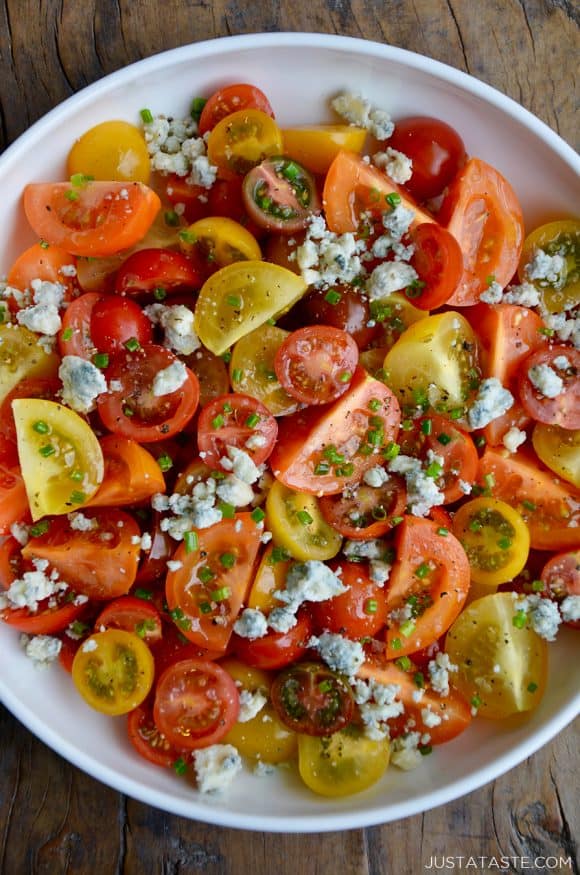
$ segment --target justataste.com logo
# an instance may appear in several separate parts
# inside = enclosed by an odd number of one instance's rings
[[[516,871],[528,869],[532,871],[567,869],[572,872],[572,857],[544,856],[467,856],[463,855],[449,856],[442,856],[432,855],[424,865],[424,870],[464,870],[481,871],[508,870],[513,867]]]

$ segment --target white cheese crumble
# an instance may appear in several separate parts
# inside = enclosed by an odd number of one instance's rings
[[[401,689],[398,684],[383,684],[371,679],[367,682],[357,679],[353,685],[353,693],[355,701],[359,706],[359,712],[365,727],[365,733],[370,739],[379,740],[389,737],[388,720],[395,718],[404,712],[404,705],[397,697]]]
[[[503,297],[503,303],[511,304],[526,307],[537,307],[540,303],[540,296],[538,291],[534,285],[525,281],[520,285],[511,285],[506,291]]]
[[[231,471],[237,478],[248,484],[252,484],[259,480],[261,473],[260,469],[254,462],[250,455],[235,446],[226,446],[228,460],[231,464]],[[222,465],[226,470],[230,470],[221,458]]]
[[[428,668],[432,689],[444,697],[449,695],[449,674],[458,671],[457,665],[452,664],[447,654],[443,652],[438,652],[434,660],[430,660],[428,664]]]
[[[364,240],[357,240],[352,233],[346,233],[340,236],[329,230],[322,216],[313,216],[308,225],[304,242],[296,251],[297,263],[305,282],[309,285],[331,285],[338,282],[350,283],[364,271],[359,253],[364,250],[366,245]]]
[[[545,397],[550,398],[555,398],[562,392],[564,385],[562,378],[554,371],[552,367],[546,364],[538,364],[528,369],[528,378],[536,390]]]
[[[357,93],[343,92],[331,101],[332,106],[339,116],[346,120],[349,124],[366,129],[373,136],[379,140],[386,140],[391,136],[394,130],[394,125],[386,111],[372,108],[370,102]]]
[[[444,495],[438,488],[434,478],[427,475],[420,461],[412,457],[401,454],[389,463],[389,472],[401,474],[405,477],[407,492],[407,502],[411,514],[422,517],[427,516],[432,507],[444,504]],[[443,468],[443,458],[433,454],[433,458],[428,460],[429,464],[434,461]]]
[[[361,561],[376,559],[384,559],[387,552],[386,544],[380,539],[371,539],[362,541],[347,540],[344,544],[342,550],[343,554],[350,560]]]
[[[295,613],[303,602],[323,602],[347,591],[348,587],[344,586],[337,575],[323,562],[318,560],[308,560],[302,563],[294,563],[287,574],[285,589],[274,592],[276,598],[284,603]]]
[[[367,292],[371,301],[381,300],[388,297],[394,292],[407,288],[419,278],[416,271],[410,264],[400,261],[387,261],[374,268],[367,282]]]
[[[364,650],[360,642],[351,640],[338,634],[325,632],[318,637],[314,636],[308,641],[308,646],[317,649],[322,660],[334,671],[340,672],[348,677],[354,677],[365,660]]]
[[[59,283],[54,283],[37,279],[31,281],[32,296],[34,304],[18,311],[16,317],[18,322],[36,333],[53,337],[58,333],[62,325],[59,310],[62,305],[65,291],[64,286]]]
[[[481,429],[505,413],[513,406],[514,400],[513,396],[509,390],[505,389],[499,380],[493,377],[483,380],[480,385],[477,396],[468,412],[468,420],[472,429]]]
[[[61,395],[63,403],[78,413],[88,413],[94,409],[96,397],[107,391],[107,384],[102,371],[89,361],[77,356],[69,355],[62,358],[58,373],[63,385]]]
[[[13,581],[8,589],[3,595],[7,606],[15,608],[27,608],[32,612],[36,612],[39,603],[67,589],[67,584],[59,580],[58,572],[54,570],[48,575],[46,574],[49,564],[47,560],[41,559],[32,559],[34,570],[25,572],[22,577]]]
[[[81,649],[83,653],[95,652],[98,648],[97,642],[94,638],[90,638],[81,645]]]
[[[442,720],[441,716],[435,713],[430,706],[421,709],[421,718],[423,723],[426,728],[433,728],[441,724]]]
[[[278,633],[285,634],[297,624],[297,620],[295,612],[289,607],[276,607],[271,610],[268,616],[268,626],[274,631]]]
[[[418,732],[411,732],[399,737],[393,741],[390,760],[393,765],[402,770],[407,771],[413,770],[421,764],[423,757],[418,748],[421,737]]]
[[[547,254],[544,250],[540,249],[535,251],[531,261],[525,266],[524,273],[528,279],[556,285],[562,282],[566,275],[566,261],[564,257],[558,254],[551,256]]]
[[[198,350],[202,345],[194,329],[194,316],[192,311],[184,305],[166,305],[155,303],[144,308],[144,312],[153,323],[161,326],[164,332],[163,346],[179,354],[187,356]]]
[[[31,637],[22,633],[20,637],[20,643],[29,659],[31,659],[36,669],[46,669],[53,662],[57,659],[62,647],[62,641],[56,637],[45,635],[38,635]]]
[[[263,448],[266,445],[267,441],[266,437],[262,434],[258,432],[256,432],[247,439],[245,443],[245,447],[251,451]]]
[[[239,696],[240,708],[238,718],[238,722],[243,723],[248,722],[257,716],[267,702],[267,697],[259,690],[252,691],[244,689],[240,692]]]
[[[14,522],[10,527],[10,533],[15,540],[22,546],[24,546],[28,543],[29,537],[29,529],[27,525],[19,522]]]
[[[153,381],[152,390],[154,396],[160,397],[174,393],[186,382],[188,376],[185,364],[178,359],[170,365],[156,374]]]
[[[372,160],[376,167],[383,170],[396,184],[404,184],[412,177],[412,159],[403,153],[391,147],[387,147],[385,151],[376,153],[372,156]]]
[[[523,611],[527,616],[529,626],[541,637],[550,642],[556,639],[557,633],[562,620],[556,603],[549,599],[536,595],[529,595],[519,599],[515,603],[516,612]]]
[[[565,370],[571,367],[569,359],[564,355],[559,355],[552,360],[552,365],[559,370]]]
[[[99,528],[99,524],[97,519],[88,517],[80,512],[74,512],[67,515],[70,527],[72,530],[84,532],[93,531]]]
[[[489,285],[485,291],[480,294],[480,301],[489,304],[496,304],[501,302],[503,294],[503,290],[501,285],[497,281],[493,280]]]
[[[566,622],[576,622],[580,620],[580,595],[568,595],[560,604],[560,608],[562,620]]]
[[[503,437],[502,441],[505,448],[511,453],[515,453],[520,446],[525,443],[527,437],[526,432],[514,426],[512,426]]]
[[[233,474],[229,474],[222,480],[218,482],[216,489],[216,493],[219,499],[224,502],[232,505],[237,508],[251,504],[254,497],[253,487]]]
[[[245,608],[240,615],[234,624],[234,632],[241,637],[252,640],[263,637],[267,632],[268,623],[266,617],[259,609]]]
[[[183,540],[185,533],[193,529],[205,529],[222,520],[222,512],[215,506],[216,500],[216,481],[210,477],[205,481],[201,481],[195,484],[190,495],[176,493],[170,496],[158,493],[151,498],[151,507],[162,514],[170,510],[173,516],[163,518],[160,523],[161,530],[168,533],[175,540]]]
[[[242,768],[242,760],[236,748],[232,745],[215,744],[200,750],[196,750],[193,755],[194,765],[198,788],[201,793],[217,793],[225,790]]]
[[[259,777],[265,777],[270,776],[275,773],[276,767],[270,763],[266,763],[262,761],[258,761],[255,766],[252,773]]]
[[[198,131],[196,122],[192,118],[182,119],[168,118],[159,114],[150,122],[144,122],[143,129],[152,169],[164,174],[175,174],[186,179],[188,183],[210,189],[217,177],[217,168],[209,162],[206,153],[206,143],[203,137],[195,137]]]
[[[415,217],[415,212],[411,209],[406,207],[401,204],[397,204],[394,208],[389,211],[385,211],[382,216],[382,223],[385,229],[392,237],[396,241],[400,241],[403,236],[408,232]]]

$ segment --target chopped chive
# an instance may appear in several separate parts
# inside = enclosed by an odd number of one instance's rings
[[[75,490],[71,493],[70,498],[70,502],[74,504],[83,504],[86,500],[86,495],[84,492]]]
[[[427,476],[435,479],[440,476],[442,470],[442,465],[437,462],[433,462],[426,468],[425,472]]]
[[[478,709],[481,705],[481,700],[479,696],[475,695],[471,698],[471,703],[472,707]]]
[[[412,420],[408,419],[406,419],[401,422],[400,427],[403,431],[411,431],[413,428],[413,424]]]
[[[368,401],[368,406],[371,411],[375,412],[379,410],[381,406],[381,401],[377,398],[373,398]]]
[[[195,234],[186,229],[180,231],[178,236],[184,243],[192,245],[196,243],[197,239]]]
[[[339,453],[338,452],[334,444],[331,444],[323,449],[323,455],[327,460],[333,464],[341,464],[344,460],[344,455]]]
[[[296,513],[296,516],[301,525],[305,526],[309,525],[313,523],[313,518],[306,510],[301,510]]]
[[[468,525],[468,529],[472,532],[476,533],[482,530],[483,525],[478,519],[472,518]]]
[[[78,470],[74,470],[69,474],[70,479],[76,482],[81,482],[84,478],[84,474],[82,471]]]
[[[444,537],[448,535],[450,533],[449,532],[448,528],[444,527],[439,527],[437,530],[437,534]]]
[[[396,516],[391,518],[390,523],[391,527],[395,527],[399,525],[399,524],[403,522],[404,518],[403,516]]]
[[[232,372],[232,382],[238,383],[241,382],[243,374],[242,370],[238,368],[234,368]]]
[[[528,500],[522,500],[522,505],[525,509],[531,511],[529,512],[533,512],[537,509],[537,505],[535,503]]]
[[[192,100],[190,113],[192,117],[195,121],[199,121],[202,112],[207,102],[206,98],[197,97]]]
[[[206,614],[211,613],[212,609],[212,608],[209,602],[201,602],[199,605],[199,609],[202,614]]]
[[[422,672],[416,672],[413,677],[414,682],[416,686],[420,689],[424,688],[425,684],[425,680],[424,676]]]
[[[407,638],[411,636],[415,629],[415,622],[411,620],[405,620],[401,625],[399,630],[402,635]]]
[[[151,601],[153,597],[153,592],[150,590],[142,588],[136,588],[134,592],[135,597],[139,598],[139,599],[147,601]]]
[[[386,203],[394,209],[398,205],[401,203],[401,195],[397,192],[391,192],[385,196]]]
[[[166,224],[170,227],[175,227],[179,226],[180,222],[178,214],[173,210],[168,210],[164,212],[164,219]]]
[[[225,586],[213,591],[210,595],[211,600],[218,603],[227,600],[231,595],[231,591],[229,587]]]
[[[402,656],[395,660],[396,665],[403,671],[408,671],[411,667],[411,661],[408,656]]]
[[[198,570],[197,576],[202,583],[206,584],[213,580],[216,574],[207,566],[203,566]]]
[[[383,457],[389,461],[395,459],[399,454],[400,450],[400,446],[396,443],[391,441],[387,445],[383,452]]]
[[[226,295],[226,302],[230,307],[239,309],[242,305],[242,298],[238,295]]]
[[[257,525],[265,519],[265,515],[264,511],[260,508],[256,508],[252,511],[251,516],[252,519]]]
[[[550,337],[554,336],[556,330],[545,327],[543,327],[538,329],[538,333],[539,333],[545,336]]]
[[[184,535],[184,539],[185,551],[187,555],[197,550],[199,545],[199,541],[197,532],[193,531],[187,531]]]
[[[77,188],[86,186],[90,182],[94,180],[94,176],[82,174],[83,173],[77,173],[70,176],[70,184]]]
[[[126,405],[123,408],[122,412],[126,417],[130,418],[134,416],[134,412],[132,408],[130,406]]]
[[[43,446],[39,449],[39,453],[41,456],[46,458],[56,453],[56,450],[54,446],[49,444]]]
[[[174,761],[173,766],[174,771],[178,775],[182,775],[186,774],[187,769],[187,765],[183,757],[180,757]]]
[[[540,592],[544,591],[545,587],[544,581],[540,580],[534,580],[531,585],[531,588],[533,592]]]
[[[489,473],[484,476],[485,487],[489,490],[493,489],[496,484],[495,477],[493,473]]]
[[[338,376],[338,380],[343,383],[345,383],[349,382],[352,378],[352,373],[348,371],[343,371],[345,372],[341,372]]]
[[[225,402],[222,407],[222,411],[227,414],[229,414],[233,412],[233,410],[232,406],[229,402]]]
[[[499,539],[498,538],[497,545],[501,550],[506,550],[510,548],[512,543],[511,539],[507,537],[503,537]]]
[[[221,359],[228,365],[231,360],[231,358],[232,354],[230,350],[228,350],[221,355]]]
[[[441,445],[446,446],[450,443],[452,439],[449,435],[445,433],[442,433],[437,436],[437,440]]]
[[[341,466],[335,468],[335,472],[336,476],[341,477],[349,477],[353,475],[354,471],[354,464],[349,462]]]
[[[45,421],[39,420],[34,422],[32,428],[36,433],[44,435],[50,433],[50,426]]]
[[[236,559],[235,554],[230,552],[226,552],[220,555],[219,560],[223,567],[228,569],[233,567],[236,563]]]
[[[325,301],[332,305],[336,305],[341,301],[342,295],[335,289],[330,289],[325,296]]]
[[[100,369],[108,368],[109,362],[109,355],[106,353],[98,353],[93,356],[93,362],[96,367]]]
[[[364,613],[371,615],[377,613],[378,609],[378,601],[375,599],[367,599],[364,604]]]
[[[474,441],[476,447],[481,448],[485,447],[487,442],[485,437],[482,435],[480,435],[476,437],[475,436]]]
[[[135,632],[137,636],[143,639],[145,638],[148,632],[155,631],[156,627],[155,621],[151,619],[146,619],[136,624],[135,628]]]
[[[141,345],[136,337],[132,337],[124,343],[125,348],[130,352],[135,352],[141,350]]]
[[[222,414],[218,414],[213,420],[212,418],[211,424],[213,429],[219,429],[223,427],[225,422],[224,418]]]
[[[321,476],[325,475],[329,473],[330,467],[327,462],[319,462],[314,469],[314,474],[317,476]]]
[[[393,638],[391,642],[391,649],[396,650],[397,650],[401,649],[402,645],[402,644],[399,638]]]
[[[532,694],[536,692],[538,688],[538,684],[534,682],[530,682],[527,687],[527,691]]]
[[[423,756],[427,756],[431,754],[433,750],[432,745],[423,745],[425,746],[420,746],[418,749],[421,755]]]
[[[260,422],[260,417],[257,413],[252,413],[246,418],[245,425],[249,428],[254,429],[256,425]]]
[[[422,422],[421,427],[421,432],[427,436],[431,435],[432,431],[432,420],[427,419]]]
[[[69,341],[72,339],[73,335],[73,329],[69,327],[65,329],[64,329],[62,333],[62,340],[65,341]]]
[[[78,191],[71,189],[70,189],[65,192],[65,196],[69,201],[73,202],[79,199],[79,195]]]
[[[222,519],[233,519],[235,515],[235,509],[234,505],[225,502],[219,504],[218,507],[222,515]]]
[[[525,628],[526,622],[526,612],[520,609],[512,618],[512,622],[514,627],[521,629]]]
[[[158,457],[157,461],[160,469],[164,473],[170,470],[173,466],[173,461],[170,455],[165,452]]]
[[[419,565],[415,571],[415,576],[420,579],[424,579],[430,572],[430,565],[426,562],[424,562]]]
[[[39,242],[40,247],[44,250],[48,249],[50,244],[46,241],[42,239],[40,239]]]
[[[41,520],[30,528],[30,535],[33,537],[38,537],[44,534],[49,530],[50,526],[50,522],[47,520]]]
[[[153,294],[156,301],[162,301],[166,299],[167,295],[167,291],[162,287],[155,287]]]
[[[269,560],[269,564],[276,564],[280,562],[285,562],[290,560],[290,555],[284,547],[274,546],[271,553]]]
[[[140,116],[144,124],[149,124],[153,122],[154,118],[152,112],[148,108],[144,108],[140,110]]]
[[[373,447],[379,447],[383,443],[384,437],[384,431],[381,429],[370,429],[367,433],[367,440],[369,444]]]
[[[450,411],[449,412],[449,418],[452,420],[456,420],[460,419],[463,415],[463,409],[461,408],[455,408]]]

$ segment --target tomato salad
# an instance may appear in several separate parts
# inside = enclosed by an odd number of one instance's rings
[[[343,93],[331,101],[336,123],[289,129],[280,128],[269,100],[256,86],[236,83],[192,104],[190,117],[174,119],[143,108],[139,125],[116,120],[96,125],[70,146],[67,181],[26,185],[23,211],[38,240],[9,267],[0,302],[0,612],[37,666],[59,661],[88,705],[111,716],[126,715],[128,743],[149,762],[195,777],[202,793],[223,789],[247,761],[261,775],[295,760],[304,783],[317,794],[339,797],[374,785],[390,764],[405,770],[465,730],[477,715],[499,720],[536,708],[546,687],[548,652],[560,625],[580,626],[580,323],[578,319],[580,222],[567,219],[526,232],[516,193],[496,169],[466,152],[460,134],[441,120],[414,116],[397,121],[359,95]]]

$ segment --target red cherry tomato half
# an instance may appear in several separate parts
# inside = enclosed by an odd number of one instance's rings
[[[270,691],[272,704],[280,720],[292,730],[312,736],[327,736],[342,729],[349,724],[354,711],[354,701],[351,689],[346,680],[320,663],[308,663],[304,662],[286,669],[275,678]]]
[[[62,319],[62,327],[58,337],[59,352],[62,357],[70,355],[77,356],[87,360],[91,359],[96,350],[91,335],[91,324],[93,307],[102,300],[101,294],[94,292],[89,292],[74,300],[66,310]]]
[[[465,147],[459,134],[449,125],[437,119],[417,116],[402,119],[397,122],[394,132],[389,141],[389,146],[407,155],[413,161],[412,176],[404,186],[419,202],[438,196],[453,179],[466,160]]]
[[[175,205],[179,204],[183,205],[184,210],[183,215],[188,223],[191,224],[211,214],[208,201],[208,189],[189,183],[186,178],[180,177],[176,175],[170,175],[167,179],[165,185],[165,191],[167,198],[171,204]]]
[[[143,346],[152,340],[153,333],[152,324],[139,305],[130,299],[116,295],[109,295],[98,300],[92,309],[90,324],[90,334],[93,342],[99,352],[112,354],[123,349],[126,342],[134,338]]]
[[[282,668],[296,661],[305,654],[312,634],[312,622],[310,616],[304,612],[298,612],[296,625],[285,633],[280,633],[271,631],[261,638],[253,639],[242,638],[234,634],[232,639],[235,655],[243,662],[250,666],[266,670],[272,670]]]
[[[383,537],[392,527],[392,520],[404,514],[407,500],[405,487],[402,479],[394,475],[390,475],[382,486],[376,487],[369,486],[364,483],[356,484],[342,493],[324,496],[319,501],[320,509],[326,521],[344,537],[354,540],[365,540]]]
[[[424,310],[436,309],[446,302],[454,292],[463,274],[463,256],[459,245],[453,236],[443,228],[433,223],[422,223],[412,233],[412,239],[415,246],[415,252],[410,262],[419,276],[419,287],[412,299],[413,305]]]
[[[539,593],[559,602],[563,601],[568,596],[580,596],[580,550],[558,553],[546,563],[541,572],[541,580],[544,584],[544,590]],[[580,628],[580,620],[563,620],[567,624],[574,628]]]
[[[101,631],[103,627],[121,629],[135,633],[149,645],[155,643],[162,638],[162,622],[157,608],[149,601],[128,595],[113,600],[104,608],[95,621],[95,628]]]
[[[147,700],[128,714],[127,730],[129,741],[138,753],[147,761],[169,769],[181,755],[180,751],[173,747],[155,725],[151,702]]]
[[[264,230],[251,221],[246,210],[242,193],[243,183],[243,178],[238,175],[231,178],[218,178],[208,193],[208,214],[212,216],[230,218],[242,225],[256,238],[263,236]]]
[[[6,396],[0,406],[0,433],[8,442],[16,443],[16,431],[11,404],[14,399],[24,398],[29,399],[35,398],[39,399],[54,400],[62,385],[58,378],[47,378],[38,377],[21,380]]]
[[[580,428],[580,351],[562,345],[538,350],[528,357],[522,364],[519,377],[519,393],[522,404],[527,413],[535,420],[547,424],[557,425],[565,429],[575,430]],[[560,388],[554,398],[544,394],[538,384],[544,383],[548,377],[552,383],[556,380],[553,392],[557,391],[558,384],[560,380]]]
[[[312,289],[292,310],[298,314],[297,325],[311,324],[331,326],[348,333],[355,341],[361,350],[365,349],[373,340],[381,335],[382,329],[380,324],[372,327],[367,327],[371,319],[370,309],[367,297],[354,288],[344,284],[335,284],[330,290],[322,289]],[[271,256],[270,260],[295,270],[295,262],[284,263]]]
[[[183,291],[193,291],[199,289],[203,283],[205,277],[190,258],[177,251],[160,248],[141,249],[129,256],[120,267],[117,274],[115,286],[117,293],[124,295],[146,297],[157,288],[161,288],[168,294]]]
[[[265,94],[255,86],[247,84],[233,84],[223,88],[212,94],[205,104],[198,123],[199,132],[200,136],[214,128],[219,121],[236,111],[247,109],[257,109],[274,118],[274,112]]]
[[[234,681],[228,673],[217,664],[208,661],[187,659],[169,666],[160,677],[156,688],[153,712],[155,725],[171,745],[182,750],[193,750],[206,747],[219,742],[227,733],[236,721],[239,711],[239,694]]]
[[[228,394],[214,400],[201,410],[198,422],[198,448],[206,465],[214,469],[221,468],[220,460],[227,455],[227,447],[236,447],[251,456],[255,464],[259,465],[267,459],[275,445],[278,428],[276,421],[265,406],[251,396],[240,394]],[[258,434],[264,441],[262,445],[251,449],[246,446],[248,439]]]
[[[345,592],[326,601],[313,603],[310,608],[316,634],[325,631],[342,634],[349,638],[356,639],[369,636],[374,637],[381,631],[387,620],[387,605],[384,587],[372,581],[369,575],[369,569],[366,563],[341,562],[337,565],[342,569],[341,582],[348,588]]]
[[[274,368],[278,379],[288,394],[305,404],[316,405],[325,404],[335,400],[347,392],[358,363],[358,347],[353,338],[344,331],[327,326],[308,326],[291,333],[278,349],[274,363]]]
[[[180,432],[193,416],[197,408],[199,396],[199,383],[194,374],[188,369],[185,381],[177,390],[157,397],[152,390],[156,375],[176,362],[176,357],[165,348],[149,344],[132,353],[127,353],[114,359],[106,371],[110,391],[101,395],[97,402],[98,413],[104,425],[112,432],[142,443],[150,443],[164,440]]]
[[[293,160],[283,157],[275,157],[264,161],[249,171],[244,178],[242,192],[245,207],[250,218],[260,227],[268,231],[292,234],[302,230],[306,227],[310,216],[320,208],[320,202],[314,178],[307,170]]]

